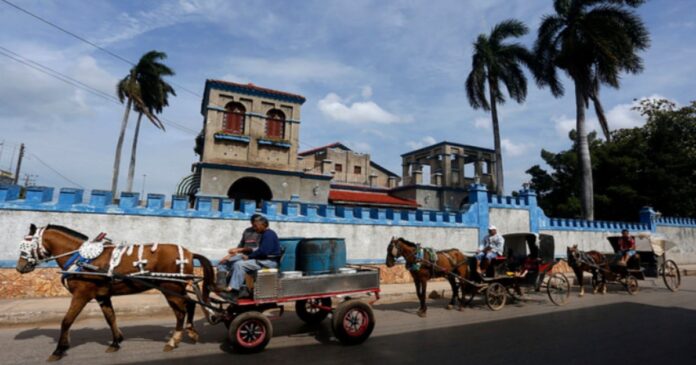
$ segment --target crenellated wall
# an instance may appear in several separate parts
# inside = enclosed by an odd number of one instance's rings
[[[349,263],[383,264],[389,240],[395,235],[439,249],[450,248],[473,251],[486,233],[489,224],[495,224],[503,234],[524,231],[552,234],[555,238],[557,257],[565,256],[567,246],[576,244],[584,250],[612,251],[605,237],[627,229],[633,232],[651,231],[665,234],[678,244],[668,255],[680,264],[696,262],[696,219],[661,217],[647,206],[641,212],[641,222],[614,222],[548,218],[538,206],[535,193],[525,189],[518,197],[501,197],[490,195],[484,186],[474,184],[469,187],[468,205],[461,212],[445,211],[384,209],[360,207],[352,207],[281,201],[264,202],[258,211],[254,201],[242,201],[239,210],[234,210],[235,203],[230,199],[214,197],[199,197],[193,209],[189,208],[186,197],[173,196],[169,201],[162,194],[149,194],[141,200],[138,193],[122,193],[116,205],[109,191],[92,190],[88,199],[83,189],[61,188],[54,201],[54,188],[29,187],[21,200],[19,186],[0,186],[0,268],[0,297],[19,295],[36,296],[38,292],[20,290],[21,286],[31,284],[22,280],[39,280],[35,285],[46,288],[44,296],[61,290],[58,280],[50,281],[46,273],[20,277],[12,270],[18,255],[18,245],[31,223],[39,225],[54,224],[64,225],[93,237],[103,230],[116,242],[177,242],[216,261],[230,247],[235,245],[250,216],[259,211],[269,218],[272,227],[282,237],[343,237],[346,241]],[[409,276],[400,268],[383,271],[382,279],[386,282],[404,282]]]

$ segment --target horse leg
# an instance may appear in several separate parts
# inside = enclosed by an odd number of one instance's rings
[[[177,296],[171,295],[165,295],[166,298],[176,317],[177,321],[176,325],[175,330],[168,342],[164,347],[163,351],[168,352],[179,346],[177,345],[182,341],[185,318],[187,313],[186,309],[186,304],[185,299]]]
[[[199,334],[197,332],[194,328],[194,318],[196,307],[196,303],[192,301],[188,301],[186,305],[187,313],[187,319],[186,330],[187,336],[191,339],[193,343],[197,342],[199,338]]]
[[[83,293],[73,293],[73,296],[71,300],[70,306],[61,324],[61,330],[58,344],[55,350],[47,360],[48,361],[56,361],[62,358],[69,347],[69,331],[71,326],[76,318],[83,309],[84,307],[93,297],[88,295],[79,295]]]
[[[426,317],[427,308],[426,304],[427,292],[427,280],[421,282],[420,289],[419,297],[420,301],[420,308],[417,314],[421,317]]]
[[[100,306],[106,320],[112,332],[112,342],[107,349],[106,352],[109,353],[117,351],[120,349],[120,344],[124,339],[122,334],[116,323],[115,311],[114,311],[110,297],[98,297],[97,300]]]
[[[457,295],[458,291],[458,286],[455,278],[451,276],[448,276],[448,280],[450,284],[452,292],[452,297],[450,303],[445,307],[449,310],[453,309],[456,302]]]
[[[573,268],[575,275],[580,287],[579,296],[579,297],[583,297],[585,293],[584,291],[584,287],[583,272],[581,269]]]

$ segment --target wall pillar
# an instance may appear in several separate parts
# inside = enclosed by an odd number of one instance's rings
[[[529,231],[538,234],[539,230],[540,210],[537,203],[537,195],[535,191],[530,189],[524,189],[520,191],[520,196],[526,205],[529,213]]]
[[[641,209],[639,214],[640,218],[640,223],[648,225],[651,232],[656,232],[656,226],[657,214],[651,206],[646,206]]]
[[[479,184],[471,184],[469,187],[469,201],[475,211],[479,232],[479,240],[477,243],[481,242],[487,233],[487,229],[489,225],[489,214],[488,193],[485,185]]]

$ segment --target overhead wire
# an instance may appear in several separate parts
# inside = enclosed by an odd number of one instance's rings
[[[134,62],[107,49],[69,30],[34,13],[11,2],[7,0],[0,0],[4,3],[46,24],[83,42],[115,58],[132,66],[135,66]],[[171,84],[197,97],[202,97],[202,95],[179,84],[172,81]]]

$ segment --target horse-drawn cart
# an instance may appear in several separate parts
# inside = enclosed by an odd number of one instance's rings
[[[299,318],[310,324],[318,324],[331,314],[333,333],[341,343],[352,345],[361,343],[369,337],[375,325],[375,319],[370,304],[379,299],[379,271],[375,269],[356,267],[354,271],[348,270],[344,273],[291,277],[286,277],[273,268],[257,272],[252,298],[239,299],[235,305],[223,299],[210,298],[205,307],[206,317],[211,324],[224,323],[228,328],[228,338],[237,352],[255,352],[263,350],[270,341],[273,331],[269,318],[278,317],[285,311],[282,304],[295,302],[295,309]],[[333,309],[332,298],[337,298],[341,301]],[[366,296],[372,300],[368,303],[357,298]],[[196,284],[194,290],[200,300],[200,290]]]
[[[664,283],[669,290],[678,291],[681,281],[680,272],[676,263],[666,257],[666,252],[677,245],[663,235],[647,232],[643,232],[635,236],[636,248],[636,254],[628,260],[625,266],[618,265],[614,262],[616,256],[620,251],[619,243],[620,235],[607,237],[615,253],[605,254],[608,263],[608,269],[600,270],[600,273],[605,280],[614,278],[613,282],[621,282],[632,295],[639,291],[638,280],[646,280],[646,278],[657,278],[662,277]],[[593,286],[598,285],[593,280]]]
[[[482,294],[488,307],[495,311],[502,309],[505,305],[508,297],[518,299],[523,296],[522,292],[523,288],[531,288],[537,292],[545,290],[552,303],[559,306],[566,304],[569,297],[571,286],[570,282],[564,274],[559,272],[550,273],[557,261],[554,255],[555,245],[553,236],[544,234],[526,233],[516,233],[503,236],[505,240],[504,251],[506,256],[500,257],[492,262],[483,275],[473,274],[478,276],[475,283],[467,283],[468,287],[463,292],[465,303],[470,303],[476,294]],[[476,267],[472,257],[471,268]]]

